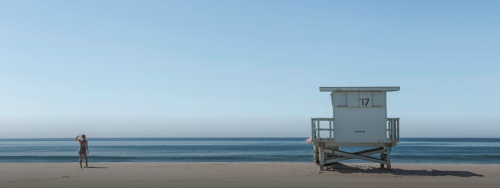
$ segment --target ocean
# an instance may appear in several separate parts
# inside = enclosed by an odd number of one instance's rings
[[[88,138],[90,151],[89,162],[301,162],[312,163],[312,146],[306,143],[304,138]],[[391,157],[393,163],[445,163],[468,164],[500,164],[500,138],[401,138],[400,143],[392,149]],[[57,163],[78,162],[79,143],[72,138],[47,138],[45,139],[0,139],[0,163]],[[343,150],[352,151],[361,150],[365,148],[344,147]],[[364,163],[364,161],[356,160],[347,160],[346,163]]]

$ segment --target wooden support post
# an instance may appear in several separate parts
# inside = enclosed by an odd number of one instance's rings
[[[382,152],[381,154],[380,152],[380,156],[381,160],[385,160],[384,157],[385,159],[384,154],[386,152]],[[380,164],[380,168],[383,169],[384,169],[384,164]],[[379,149],[383,150],[384,148],[385,147],[380,147]]]
[[[325,142],[319,142],[319,159],[320,169],[323,170],[324,168],[325,157],[325,153],[324,148],[325,150],[325,144],[326,146]]]
[[[391,168],[391,158],[390,154],[391,150],[391,147],[387,147],[387,159],[386,157],[387,165],[387,169],[391,171],[392,171]]]
[[[313,145],[313,162],[317,163],[316,162],[316,147],[317,146]]]
[[[321,144],[318,140],[318,142],[315,142],[316,155],[315,159],[317,164],[318,163],[319,165],[320,161],[320,157],[319,154],[320,152]]]
[[[319,151],[318,144],[315,142],[313,146],[313,153],[314,151],[313,158],[314,162],[319,164]]]
[[[319,160],[320,170],[324,170],[324,166],[325,156],[324,157],[325,153],[324,148],[322,147],[320,147],[319,156]]]

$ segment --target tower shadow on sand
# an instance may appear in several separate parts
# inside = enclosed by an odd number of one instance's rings
[[[469,171],[451,171],[430,169],[416,170],[408,169],[394,168],[393,166],[392,171],[385,169],[383,169],[369,166],[347,165],[340,163],[335,163],[325,167],[325,171],[329,171],[336,172],[344,174],[363,173],[372,174],[389,174],[401,176],[444,176],[467,177],[483,177],[483,175],[474,173]]]

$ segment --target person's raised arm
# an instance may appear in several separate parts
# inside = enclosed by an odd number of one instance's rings
[[[79,135],[75,137],[75,140],[79,141],[78,137],[81,135]]]

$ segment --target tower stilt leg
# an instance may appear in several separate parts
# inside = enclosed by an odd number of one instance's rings
[[[385,156],[384,153],[380,153],[380,158],[381,160],[385,160]],[[384,169],[384,164],[380,164],[380,168],[383,169]],[[378,148],[382,150],[385,148],[383,147]]]
[[[318,153],[319,155],[319,152],[318,147],[315,143],[313,146],[313,159],[314,163],[319,163],[318,157],[319,158]]]
[[[392,171],[391,168],[391,157],[390,155],[391,151],[391,147],[387,147],[387,159],[386,157],[387,163],[387,169],[391,171]]]
[[[319,160],[320,170],[323,171],[324,169],[325,153],[324,148],[320,147],[319,150],[320,150],[319,153]]]

